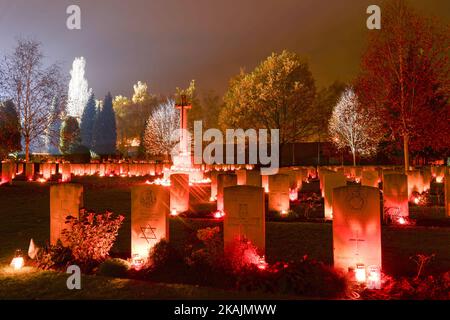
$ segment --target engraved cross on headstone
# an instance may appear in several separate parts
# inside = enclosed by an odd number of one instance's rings
[[[355,237],[354,238],[350,238],[349,241],[352,241],[356,243],[356,251],[355,256],[358,256],[359,254],[359,242],[363,242],[366,240],[359,238],[359,231],[356,231]]]

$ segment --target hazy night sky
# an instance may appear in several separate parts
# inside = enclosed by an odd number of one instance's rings
[[[87,61],[87,78],[97,97],[102,98],[106,93],[131,95],[133,83],[139,80],[148,82],[151,93],[172,94],[176,86],[187,86],[190,79],[195,79],[199,90],[215,89],[220,94],[226,89],[229,78],[239,72],[240,66],[250,70],[272,52],[287,49],[308,57],[313,74],[319,86],[326,85],[335,80],[347,80],[352,78],[358,70],[359,57],[364,44],[365,23],[367,16],[365,12],[368,5],[381,3],[373,0],[179,0],[12,0],[0,0],[0,55],[13,49],[17,36],[36,38],[43,43],[44,52],[49,61],[60,61],[68,75],[73,57],[84,56]],[[450,17],[450,0],[414,0],[414,6],[428,14],[435,14],[448,21]],[[82,29],[70,31],[66,27],[66,7],[71,4],[78,4],[81,8]]]

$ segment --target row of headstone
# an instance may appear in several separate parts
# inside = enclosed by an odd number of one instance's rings
[[[345,270],[352,269],[362,265],[367,267],[374,266],[381,267],[380,198],[378,188],[363,186],[347,186],[334,188],[333,193],[333,241],[334,265]],[[169,227],[168,220],[171,204],[169,187],[154,184],[134,186],[131,190],[131,251],[133,256],[138,255],[144,259],[148,257],[151,249],[162,239],[169,239]],[[251,242],[257,249],[262,257],[265,253],[265,220],[264,191],[263,187],[244,185],[240,186],[236,185],[224,188],[224,209],[226,213],[223,226],[224,230],[224,250],[232,249],[235,244],[245,240]],[[80,208],[83,204],[83,186],[75,184],[51,185],[50,192],[50,230],[51,243],[55,244],[58,239],[62,240],[61,233],[66,226],[64,221],[68,215],[77,217]]]
[[[90,163],[86,164],[70,164],[70,169],[71,173],[77,176],[92,175],[97,174],[101,176],[117,175],[126,176],[134,176],[159,175],[163,173],[164,169],[164,164],[146,163]]]

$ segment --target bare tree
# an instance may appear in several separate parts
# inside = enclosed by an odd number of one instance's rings
[[[56,63],[49,66],[44,66],[44,57],[41,50],[41,43],[34,40],[19,39],[16,48],[10,55],[6,55],[0,65],[0,85],[1,91],[5,98],[10,99],[15,103],[20,120],[21,128],[21,132],[25,145],[26,162],[30,159],[30,145],[35,142],[38,142],[52,124],[56,120],[63,108],[65,85],[66,80],[62,75],[60,66]],[[58,100],[59,104],[57,107],[58,112],[54,112],[53,102]]]
[[[379,122],[359,105],[358,99],[352,88],[345,90],[334,109],[329,122],[329,131],[330,137],[335,145],[340,149],[349,147],[353,156],[353,165],[356,165],[356,154],[358,153],[364,156],[369,156],[376,152],[381,135],[381,131],[379,126]]]
[[[179,111],[175,109],[175,100],[168,99],[165,103],[160,104],[152,113],[148,119],[144,135],[144,145],[148,154],[157,155],[169,155],[175,145],[180,141],[173,137],[178,134],[179,124]]]

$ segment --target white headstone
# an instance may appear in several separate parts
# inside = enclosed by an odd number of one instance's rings
[[[34,176],[34,163],[31,163],[29,162],[25,164],[25,173],[27,181],[29,181],[33,180]]]
[[[14,165],[13,167],[13,163],[9,162],[2,162],[1,165],[1,184],[12,184]]]
[[[211,188],[211,195],[210,200],[213,201],[217,199],[217,178],[220,172],[218,171],[212,171],[210,172]]]
[[[69,163],[62,163],[60,164],[61,168],[62,182],[70,182],[71,178],[70,165]]]
[[[336,188],[346,186],[346,178],[343,174],[334,172],[327,172],[322,174],[323,178],[324,202],[324,215],[325,219],[333,219],[332,201],[333,193],[333,189]]]
[[[255,170],[248,170],[242,169],[236,171],[237,181],[237,185],[251,185],[260,187],[261,185],[261,176],[259,171]]]
[[[378,188],[352,185],[333,189],[333,240],[334,262],[335,267],[346,271],[350,268],[356,269],[356,266],[363,264],[366,268],[370,266],[376,266],[381,269],[381,239],[380,206],[380,197]]]
[[[414,192],[422,193],[424,190],[424,185],[421,173],[419,170],[411,170],[407,172],[408,193],[408,197],[410,200]]]
[[[224,222],[224,240],[225,252],[237,242],[235,241],[249,240],[253,245],[257,247],[260,255],[264,255],[265,251],[265,206],[264,197],[265,195],[263,187],[249,186],[235,186],[225,188],[224,195],[224,209],[225,213]]]
[[[269,188],[269,192],[268,211],[274,211],[286,213],[289,211],[289,176],[284,174],[277,174],[268,176]]]
[[[217,210],[223,211],[224,209],[224,188],[237,185],[237,176],[234,174],[225,174],[223,173],[218,175],[217,180]]]
[[[407,175],[400,173],[390,173],[384,174],[383,189],[383,198],[384,216],[386,213],[392,216],[409,216],[408,197]]]
[[[189,174],[171,174],[170,179],[171,184],[170,187],[170,209],[171,213],[181,213],[185,212],[189,210]]]
[[[365,186],[374,187],[378,188],[379,184],[379,176],[377,171],[367,170],[363,170],[361,176],[361,185]]]
[[[151,248],[162,239],[169,240],[169,225],[168,221],[170,200],[170,193],[168,188],[160,185],[141,185],[132,187],[131,192],[131,246],[132,256],[137,255],[144,259],[147,259]]]
[[[64,240],[61,236],[63,230],[68,228],[66,224],[65,224],[67,216],[79,217],[79,211],[83,204],[83,186],[79,184],[67,184],[50,185],[50,244],[55,245],[59,238],[64,245]]]

